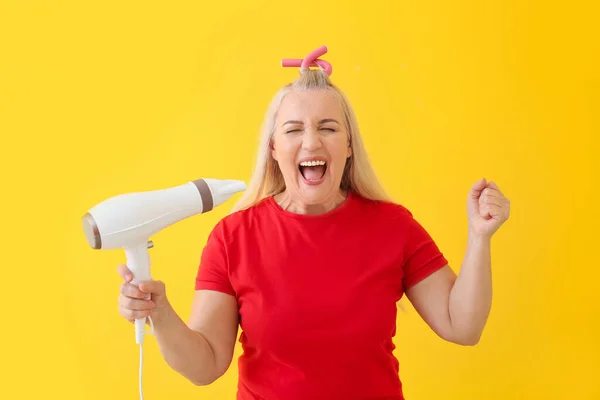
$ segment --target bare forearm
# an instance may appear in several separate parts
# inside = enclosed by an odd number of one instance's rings
[[[181,319],[173,309],[170,309],[155,322],[154,333],[157,340],[160,351],[168,365],[196,385],[206,385],[211,383],[217,378],[216,371],[215,355],[207,340],[199,333],[189,328],[185,322]]]
[[[449,310],[453,333],[456,341],[466,344],[475,344],[479,341],[491,309],[492,295],[491,260],[490,238],[480,237],[469,235],[468,245],[460,272],[450,293]]]

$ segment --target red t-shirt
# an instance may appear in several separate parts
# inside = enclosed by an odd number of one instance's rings
[[[319,215],[296,214],[283,210],[270,196],[249,209],[226,216],[214,228],[203,251],[195,285],[196,289],[216,290],[235,296],[238,301],[243,352],[238,361],[239,371],[238,400],[403,399],[398,363],[393,354],[396,325],[397,302],[408,288],[448,263],[430,236],[405,207],[395,204],[371,201],[351,193],[343,203],[332,211]]]

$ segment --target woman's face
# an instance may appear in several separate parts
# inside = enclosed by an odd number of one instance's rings
[[[272,156],[277,161],[284,178],[288,194],[293,201],[308,205],[323,204],[339,196],[341,179],[347,159],[352,154],[340,104],[334,93],[328,90],[312,90],[301,92],[293,91],[287,94],[280,106],[275,123],[275,129],[272,146]]]

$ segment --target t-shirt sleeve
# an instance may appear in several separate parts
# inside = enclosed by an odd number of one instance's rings
[[[195,281],[195,290],[213,290],[223,292],[231,295],[235,295],[229,276],[229,268],[226,244],[224,237],[221,223],[218,223],[208,236],[207,242],[202,252],[200,262]]]
[[[404,273],[403,282],[404,290],[419,282],[449,263],[430,235],[420,223],[413,217],[412,213],[408,212],[408,216],[406,220],[406,237],[404,253],[404,263],[403,267]]]

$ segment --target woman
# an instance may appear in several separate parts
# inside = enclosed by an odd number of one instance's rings
[[[124,264],[117,269],[125,280],[119,297],[120,313],[129,321],[151,315],[158,344],[166,363],[196,385],[209,385],[225,373],[231,364],[239,326],[242,330],[240,340],[244,351],[239,360],[238,399],[328,399],[404,399],[392,338],[395,334],[397,303],[405,294],[426,323],[443,339],[461,345],[475,345],[481,336],[491,305],[490,241],[493,234],[508,217],[510,204],[495,184],[482,180],[474,184],[468,196],[469,244],[458,278],[430,236],[406,208],[389,200],[379,185],[370,165],[351,106],[323,69],[312,70],[304,66],[298,79],[277,93],[266,115],[257,166],[248,189],[232,213],[221,220],[211,232],[198,269],[191,317],[187,325],[170,305],[162,281],[141,282],[139,289],[128,283],[132,277]]]

